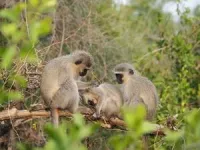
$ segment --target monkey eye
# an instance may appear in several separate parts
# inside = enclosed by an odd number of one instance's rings
[[[129,74],[133,75],[134,73],[135,72],[131,69],[129,69]]]
[[[78,60],[74,63],[77,65],[81,64],[82,62],[82,60]]]

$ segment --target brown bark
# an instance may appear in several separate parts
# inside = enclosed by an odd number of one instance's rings
[[[17,110],[16,108],[12,108],[12,109],[2,111],[1,113],[0,111],[0,121],[5,120],[22,119],[37,118],[50,117],[50,111],[42,110],[35,111],[23,110]],[[125,130],[126,126],[126,125],[124,121],[117,118],[111,118],[110,120],[104,119],[98,119],[98,120],[92,116],[93,112],[91,109],[85,107],[81,107],[80,106],[79,111],[84,116],[86,120],[91,121],[98,121],[102,127],[106,128],[119,127],[123,127]],[[74,117],[72,116],[74,115],[67,111],[59,111],[59,116],[62,117]],[[157,129],[157,130],[149,134],[152,135],[165,135],[162,129]]]

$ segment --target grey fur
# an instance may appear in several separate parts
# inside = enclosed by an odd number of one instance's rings
[[[156,89],[153,83],[148,79],[147,78],[140,75],[131,64],[126,63],[122,63],[117,65],[116,66],[114,69],[114,73],[120,73],[124,75],[124,79],[126,79],[121,86],[121,90],[123,94],[124,106],[132,107],[136,107],[139,104],[144,104],[144,105],[147,110],[147,118],[148,120],[152,120],[154,118],[158,104],[159,100]],[[132,69],[134,72],[134,74],[129,74],[129,69]]]
[[[120,112],[120,109],[122,105],[122,95],[120,89],[118,88],[114,85],[107,83],[103,83],[98,86],[99,87],[95,87],[91,89],[90,89],[88,93],[85,94],[88,95],[84,97],[87,99],[92,99],[95,97],[97,97],[97,103],[95,109],[96,107],[96,111],[95,115],[96,117],[100,117],[102,115],[108,117],[106,118],[114,117],[118,117]]]
[[[79,94],[78,89],[77,82],[79,78],[79,74],[83,69],[88,68],[87,64],[91,64],[92,65],[93,60],[92,56],[88,53],[84,51],[76,51],[72,53],[72,54],[56,58],[50,61],[49,62],[45,67],[42,74],[41,85],[41,91],[42,97],[48,106],[53,109],[61,108],[62,109],[66,109],[73,113],[77,110],[79,102]],[[82,62],[79,66],[75,64],[75,61],[79,59],[82,59]]]

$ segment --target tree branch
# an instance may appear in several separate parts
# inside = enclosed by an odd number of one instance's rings
[[[1,112],[0,113],[0,121],[7,120],[20,119],[37,118],[50,117],[51,115],[50,111],[42,110],[35,111],[23,110],[17,110],[16,108],[12,108],[12,109],[5,110]],[[77,110],[85,117],[86,120],[91,121],[98,121],[103,128],[110,128],[118,126],[116,127],[121,127],[125,128],[126,126],[125,122],[124,121],[117,118],[112,118],[109,120],[101,118],[102,119],[97,119],[92,116],[92,115],[94,111],[86,107],[81,107]],[[163,136],[166,134],[162,131],[162,127],[158,125],[158,129],[155,131],[149,134],[150,135],[159,135]],[[59,116],[62,117],[66,117],[70,118],[74,115],[67,111],[59,111]]]

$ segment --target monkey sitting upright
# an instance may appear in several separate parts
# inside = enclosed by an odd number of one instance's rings
[[[95,106],[96,111],[97,112],[93,115],[98,118],[102,115],[108,118],[113,117],[119,117],[120,110],[122,103],[122,97],[120,89],[119,89],[115,86],[111,84],[105,83],[103,83],[98,86],[99,87],[94,87],[83,92],[83,99],[90,105]]]
[[[126,63],[122,63],[117,65],[116,65],[114,69],[114,73],[119,84],[122,84],[121,89],[123,97],[124,102],[124,106],[132,107],[136,107],[139,104],[144,104],[145,107],[147,111],[147,120],[151,120],[154,118],[159,100],[156,89],[153,83],[145,77],[141,76],[134,68],[131,64]]]
[[[84,76],[88,73],[87,72],[91,67],[93,62],[93,58],[92,57],[88,52],[82,51],[76,51],[68,55],[59,57],[54,59],[50,61],[49,62],[45,67],[42,74],[41,85],[41,91],[42,97],[46,103],[51,109],[52,119],[53,124],[58,127],[59,119],[58,121],[59,118],[57,109],[66,109],[73,113],[77,110],[79,102],[79,95],[77,82],[79,78]]]

